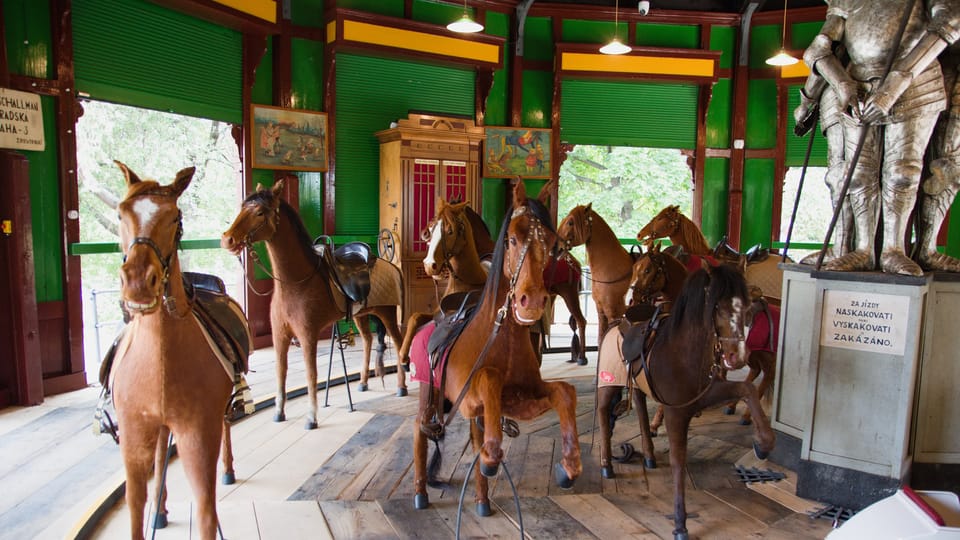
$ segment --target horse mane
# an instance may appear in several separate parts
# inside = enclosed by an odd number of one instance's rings
[[[143,195],[176,196],[177,194],[172,185],[162,185],[155,180],[143,180],[129,186],[124,200]]]
[[[691,253],[699,255],[713,253],[700,229],[693,221],[678,211],[677,214],[679,217],[678,233],[682,239],[681,244],[688,247]]]
[[[720,300],[738,296],[746,301],[749,297],[743,276],[734,268],[724,265],[720,265],[707,270],[701,268],[689,275],[680,294],[674,303],[669,317],[663,331],[663,335],[669,335],[683,327],[703,325],[704,328],[712,327],[712,318],[715,307]]]

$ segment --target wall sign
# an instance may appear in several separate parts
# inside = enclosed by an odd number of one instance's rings
[[[0,88],[0,148],[18,149],[22,150],[43,151],[45,147],[43,128],[43,120],[40,95]]]
[[[850,291],[826,290],[824,298],[820,345],[826,346],[898,355],[903,355],[905,350],[907,319],[910,305],[910,297]]]

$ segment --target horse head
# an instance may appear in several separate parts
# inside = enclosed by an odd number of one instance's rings
[[[675,233],[679,227],[681,214],[678,205],[672,205],[664,208],[649,222],[637,233],[637,240],[649,246],[653,240],[660,238],[668,237]]]
[[[474,243],[472,230],[466,216],[467,202],[448,203],[442,199],[438,199],[436,215],[433,219],[421,233],[421,239],[428,243],[427,252],[423,260],[424,269],[427,274],[435,279],[439,279],[442,271],[446,266],[449,270],[450,261]]]
[[[243,201],[240,211],[229,228],[221,236],[221,247],[238,256],[244,248],[251,246],[256,242],[269,240],[275,235],[279,224],[279,215],[281,203],[281,194],[285,184],[284,179],[279,179],[272,188],[266,188],[258,184],[255,192],[250,195]]]
[[[522,325],[531,325],[541,318],[546,307],[549,295],[543,276],[545,268],[550,261],[550,257],[558,236],[551,226],[550,215],[542,200],[528,199],[523,182],[518,180],[514,188],[513,210],[504,232],[505,239],[502,271],[503,277],[509,280],[508,302],[512,301],[512,308],[515,319]],[[541,198],[548,196],[550,188],[549,182],[541,191]]]
[[[732,370],[739,369],[745,365],[748,358],[746,346],[745,330],[752,300],[742,273],[735,269],[723,265],[709,269],[710,282],[707,291],[707,305],[712,307],[712,314],[716,337],[715,352],[718,360],[725,369]]]
[[[624,300],[627,306],[631,306],[637,303],[649,303],[653,301],[655,295],[663,290],[667,283],[667,272],[665,267],[667,255],[661,251],[661,243],[656,243],[653,247],[637,258],[633,265],[631,280]]]
[[[585,205],[579,205],[570,210],[567,216],[562,220],[557,228],[558,238],[562,243],[563,250],[568,251],[574,247],[586,244],[590,239],[592,228],[593,213],[592,208],[592,202]]]
[[[171,274],[180,275],[176,254],[182,234],[182,215],[177,205],[178,198],[188,186],[195,171],[194,167],[186,168],[178,172],[172,184],[162,185],[154,180],[142,180],[122,162],[114,161],[124,173],[128,189],[126,197],[118,204],[120,244],[123,255],[123,262],[120,269],[121,281],[121,294],[125,307],[129,312],[145,314],[154,312],[159,306],[159,299],[169,297]]]

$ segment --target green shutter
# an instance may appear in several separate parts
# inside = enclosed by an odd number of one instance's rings
[[[579,80],[570,79],[562,81],[561,113],[561,141],[582,144],[693,149],[696,145],[698,86],[693,84]]]
[[[380,229],[377,198],[379,191],[379,143],[374,133],[390,128],[390,123],[406,117],[413,111],[444,115],[474,116],[475,70],[342,53],[336,57],[336,234],[374,234]]]
[[[788,88],[787,103],[787,127],[785,135],[786,139],[785,162],[788,167],[799,167],[803,165],[810,136],[809,132],[802,137],[797,137],[794,132],[796,123],[793,116],[793,111],[799,106],[801,85],[793,85]],[[819,123],[811,130],[816,132],[810,159],[809,166],[827,167],[827,146],[826,139],[821,132]]]
[[[243,122],[241,90],[242,50],[240,33],[140,0],[76,0],[72,3],[76,89],[96,99],[236,123]]]

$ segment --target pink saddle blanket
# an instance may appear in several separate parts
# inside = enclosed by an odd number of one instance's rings
[[[770,315],[769,319],[767,314],[761,311],[755,314],[752,323],[749,333],[746,340],[746,345],[749,351],[759,351],[776,352],[779,335],[780,308],[773,305],[767,305]],[[772,342],[770,337],[772,318]]]
[[[411,380],[415,382],[430,384],[430,378],[429,372],[431,363],[428,348],[428,342],[436,327],[435,321],[431,321],[419,329],[412,340],[411,347],[409,353],[411,360],[412,369]],[[433,384],[435,388],[439,388],[443,367],[446,361],[446,354],[442,360],[434,371]]]

